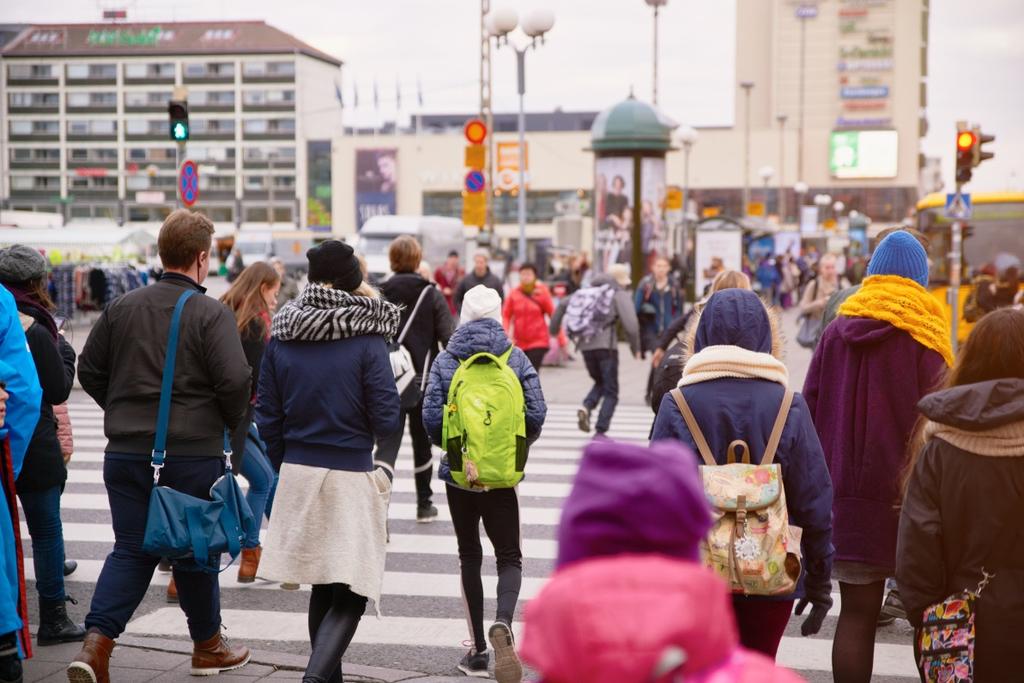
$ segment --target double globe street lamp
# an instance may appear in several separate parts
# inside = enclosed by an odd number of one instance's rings
[[[555,19],[553,12],[544,8],[536,9],[525,15],[521,21],[516,10],[509,8],[498,8],[489,13],[485,19],[485,26],[489,34],[496,39],[496,47],[509,46],[516,52],[519,103],[518,120],[519,173],[518,206],[519,237],[518,244],[518,255],[521,262],[527,259],[526,233],[526,188],[525,165],[526,161],[524,97],[525,91],[525,57],[527,50],[544,43],[544,37],[552,29]],[[509,36],[518,26],[530,41],[521,47],[509,41]]]

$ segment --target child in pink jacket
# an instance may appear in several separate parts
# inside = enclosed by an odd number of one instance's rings
[[[692,683],[794,683],[802,679],[763,656],[740,648],[728,587],[699,561],[699,543],[712,523],[693,455],[677,442],[660,442],[648,448],[597,440],[587,448],[560,522],[558,567],[552,579],[526,609],[520,654],[543,676],[543,683],[670,683],[679,679]]]

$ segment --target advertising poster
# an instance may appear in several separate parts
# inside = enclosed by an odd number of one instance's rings
[[[710,230],[698,230],[696,234],[695,255],[695,266],[696,291],[699,297],[718,273],[724,270],[742,270],[743,241],[741,229],[712,229]]]
[[[356,151],[356,226],[358,231],[370,217],[380,215],[395,215],[396,208],[397,151],[394,147],[385,149],[362,149]]]
[[[331,163],[331,140],[310,140],[307,144],[307,196],[306,225],[308,229],[329,232],[332,226],[332,186]]]
[[[778,256],[788,254],[795,260],[799,259],[801,250],[801,235],[797,232],[779,232],[774,235],[775,247],[775,255]]]
[[[641,209],[640,214],[641,236],[645,261],[645,274],[652,270],[655,260],[660,256],[669,256],[669,243],[664,210],[666,195],[666,161],[661,158],[642,158],[641,163]]]
[[[597,159],[595,164],[594,223],[595,228],[594,245],[594,271],[606,273],[609,266],[616,263],[630,264],[631,258],[631,233],[633,224],[634,208],[632,204],[633,192],[633,159],[629,157],[605,157]]]
[[[503,191],[518,191],[519,187],[520,156],[518,142],[498,142],[496,146],[496,173],[497,179],[496,186]],[[524,146],[525,158],[524,173],[526,177],[526,185],[529,190],[529,150],[528,143]]]

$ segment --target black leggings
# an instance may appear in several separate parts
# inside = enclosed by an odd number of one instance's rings
[[[302,683],[342,683],[341,659],[353,638],[367,603],[367,599],[352,592],[347,584],[312,585],[308,618],[308,625],[312,651]]]
[[[832,664],[835,683],[869,683],[872,676],[876,629],[885,590],[885,581],[860,585],[840,582],[841,608],[833,643]]]
[[[484,596],[481,577],[482,557],[479,528],[481,519],[487,535],[495,549],[498,576],[496,620],[511,625],[522,583],[522,560],[518,497],[515,489],[497,489],[486,492],[472,492],[449,485],[446,488],[449,507],[457,539],[461,573],[462,588],[476,650],[481,652],[487,648],[483,623]]]

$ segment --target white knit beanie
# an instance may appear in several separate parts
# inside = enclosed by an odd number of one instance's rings
[[[500,296],[495,290],[483,285],[477,285],[467,292],[462,303],[460,324],[480,319],[489,318],[501,322],[501,310],[502,302]]]

